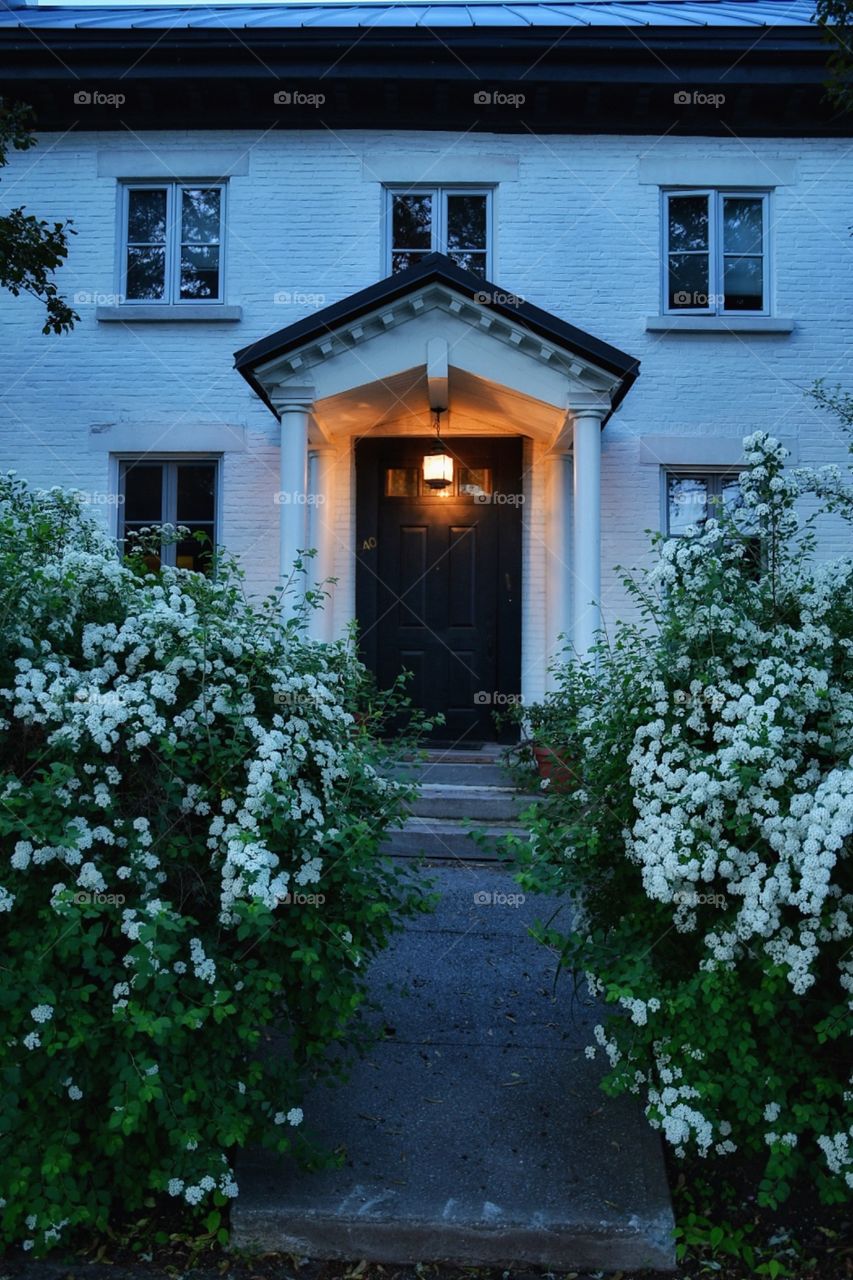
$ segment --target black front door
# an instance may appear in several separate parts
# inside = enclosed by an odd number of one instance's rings
[[[497,738],[492,715],[518,697],[520,681],[521,439],[451,438],[445,444],[454,459],[454,480],[445,492],[430,491],[423,481],[422,462],[433,441],[427,438],[368,440],[357,446],[357,610],[364,661],[375,673],[381,687],[389,687],[402,669],[411,673],[409,692],[413,702],[429,713],[443,712],[445,724],[435,735],[452,743]]]

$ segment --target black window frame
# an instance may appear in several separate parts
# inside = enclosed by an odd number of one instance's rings
[[[747,469],[741,465],[731,465],[727,467],[675,466],[662,466],[662,523],[664,535],[667,539],[689,536],[682,532],[673,532],[670,523],[671,508],[670,499],[670,479],[703,480],[707,486],[707,500],[702,521],[694,521],[700,533],[702,523],[722,507],[722,497],[724,485],[738,478]],[[759,577],[763,563],[763,544],[759,535],[742,532],[738,535],[747,543],[748,553],[754,567],[753,577]]]
[[[116,535],[121,552],[126,554],[126,482],[128,470],[136,466],[161,467],[161,516],[150,520],[134,519],[130,524],[153,528],[162,524],[178,525],[182,523],[188,527],[206,525],[211,525],[209,554],[211,558],[211,575],[214,568],[214,552],[219,543],[221,515],[220,510],[221,488],[221,458],[217,456],[188,454],[176,456],[142,454],[144,455],[124,455],[118,459],[118,517]],[[211,520],[180,520],[178,508],[178,473],[181,466],[210,466],[213,472],[213,512]],[[160,563],[165,566],[177,567],[178,543],[171,542],[165,546],[161,544]]]

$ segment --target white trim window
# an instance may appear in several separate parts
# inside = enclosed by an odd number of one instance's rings
[[[387,188],[386,241],[386,272],[392,274],[413,266],[430,252],[440,252],[449,256],[457,265],[485,278],[493,277],[492,257],[493,241],[492,214],[493,190],[485,187],[444,186]]]
[[[122,187],[120,290],[123,301],[130,303],[158,303],[179,305],[183,303],[222,302],[224,296],[222,251],[225,215],[225,183],[126,183]]]
[[[698,313],[769,315],[769,196],[767,192],[704,189],[686,190],[663,191],[663,309],[666,314]]]
[[[145,457],[120,460],[119,473],[118,538],[125,552],[133,549],[134,536],[144,529],[153,529],[165,524],[186,526],[190,535],[180,541],[162,544],[159,553],[145,556],[150,569],[155,570],[164,564],[210,573],[213,565],[213,555],[217,542],[217,506],[219,470],[217,459],[198,457],[175,459]]]

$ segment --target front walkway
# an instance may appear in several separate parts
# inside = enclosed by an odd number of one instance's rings
[[[452,857],[431,869],[441,901],[435,915],[417,919],[370,971],[373,996],[382,1004],[386,1037],[356,1066],[348,1084],[335,1092],[319,1089],[305,1101],[305,1114],[331,1149],[346,1146],[346,1163],[338,1170],[308,1174],[264,1155],[241,1161],[240,1194],[232,1216],[234,1246],[308,1256],[393,1262],[526,1263],[565,1269],[672,1267],[672,1216],[659,1143],[631,1099],[607,1100],[596,1085],[600,1068],[583,1054],[596,1013],[585,999],[572,999],[571,981],[564,975],[553,996],[556,959],[526,934],[526,925],[554,910],[547,900],[516,902],[518,887],[497,864],[463,863]]]

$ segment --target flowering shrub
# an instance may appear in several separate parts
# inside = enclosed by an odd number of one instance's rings
[[[354,712],[365,689],[365,674],[346,646],[307,642],[297,622],[283,626],[275,598],[256,608],[244,600],[236,571],[223,564],[215,580],[173,568],[153,575],[120,560],[113,545],[61,491],[39,496],[7,477],[0,481],[0,1020],[0,1241],[41,1252],[80,1225],[103,1229],[116,1208],[132,1213],[159,1191],[203,1212],[208,1231],[220,1231],[220,1210],[238,1191],[232,1160],[236,1148],[259,1141],[278,1151],[306,1149],[301,1101],[306,1073],[323,1069],[322,1050],[343,1040],[363,999],[362,970],[420,896],[377,848],[387,826],[400,819],[403,790],[382,776],[383,753]]]
[[[739,509],[661,544],[659,562],[646,579],[629,579],[642,621],[620,627],[591,663],[573,662],[559,669],[559,686],[536,715],[572,763],[578,785],[548,798],[533,821],[531,845],[516,845],[524,887],[568,893],[577,905],[570,929],[546,928],[541,933],[613,1011],[586,1052],[607,1059],[606,1090],[642,1094],[648,1118],[681,1155],[726,1156],[763,1166],[758,1198],[770,1206],[785,1197],[797,1176],[809,1174],[826,1202],[843,1199],[853,1180],[849,1036],[853,970],[850,854],[853,837],[853,558],[814,564],[814,520],[798,520],[799,497],[838,491],[838,474],[784,471],[785,450],[765,435],[748,438]]]

